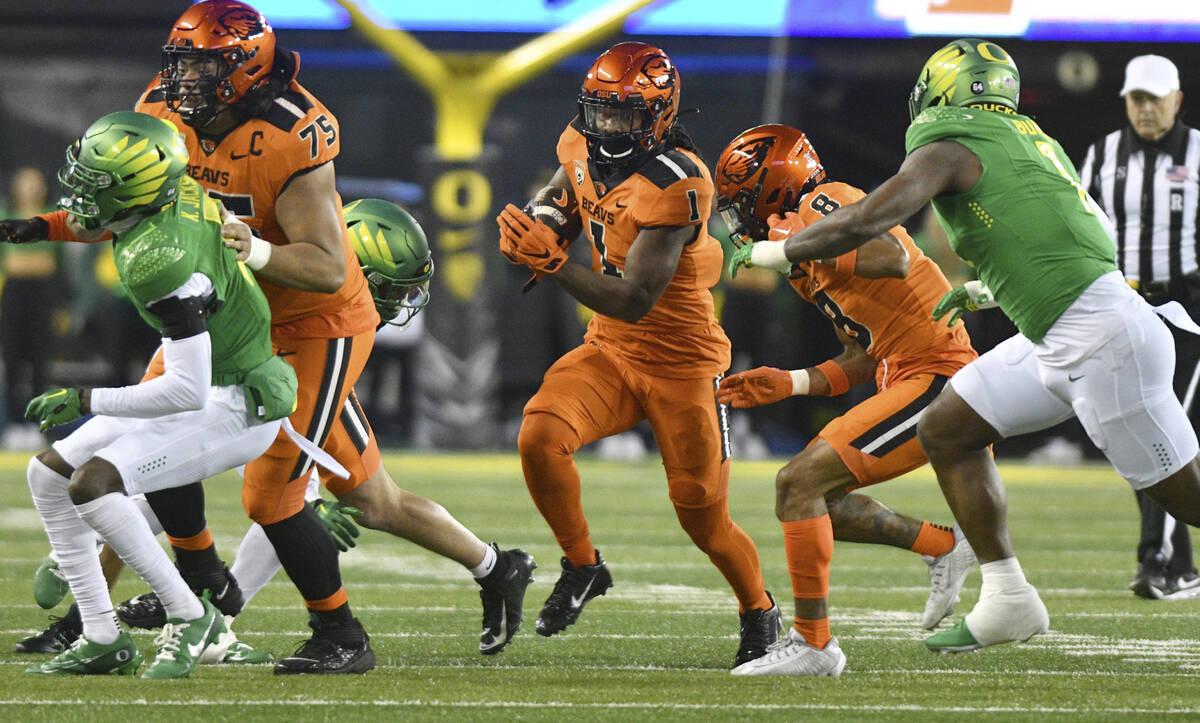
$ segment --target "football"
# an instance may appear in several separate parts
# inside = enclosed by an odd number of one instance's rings
[[[561,245],[570,244],[578,237],[582,229],[582,223],[577,203],[573,195],[568,190],[547,186],[539,191],[529,203],[525,209],[528,214],[551,227],[559,236],[562,241]]]

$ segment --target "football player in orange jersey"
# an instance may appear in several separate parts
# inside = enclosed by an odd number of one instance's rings
[[[830,630],[827,606],[829,571],[834,539],[889,545],[921,553],[929,564],[931,590],[921,625],[932,630],[950,613],[975,558],[961,531],[904,516],[853,490],[895,478],[928,462],[915,433],[920,413],[957,370],[977,356],[962,325],[949,327],[932,319],[931,310],[951,287],[937,266],[917,248],[904,229],[898,226],[853,251],[836,258],[795,265],[788,278],[795,290],[829,317],[846,351],[812,368],[791,371],[762,367],[722,379],[717,399],[738,408],[768,404],[796,395],[840,395],[855,385],[874,380],[879,392],[828,424],[805,450],[795,456],[776,476],[776,513],[783,526],[785,548],[795,601],[795,618],[786,643],[732,671],[737,675],[839,675],[846,660]],[[716,167],[717,206],[737,245],[749,238],[787,238],[792,221],[804,225],[866,195],[855,187],[828,180],[817,153],[803,132],[783,125],[764,125],[744,131],[725,148]]]
[[[663,50],[641,43],[620,43],[602,54],[589,69],[579,94],[579,113],[557,141],[560,167],[542,193],[574,197],[592,250],[591,268],[569,261],[555,230],[509,203],[499,217],[500,249],[511,262],[529,267],[537,275],[548,275],[577,300],[595,311],[582,344],[556,361],[546,373],[540,389],[525,406],[518,444],[527,487],[563,551],[562,574],[536,620],[537,633],[552,636],[576,621],[585,603],[612,587],[612,576],[592,541],[581,503],[581,482],[572,454],[586,443],[625,431],[648,418],[661,452],[670,497],[682,527],[727,579],[739,601],[741,639],[735,665],[763,655],[780,632],[780,612],[765,588],[754,542],[730,518],[728,507],[729,458],[726,409],[715,400],[715,386],[730,362],[729,341],[716,319],[710,288],[719,281],[722,259],[720,243],[706,232],[713,194],[711,176],[677,121],[680,75]]]
[[[402,536],[468,567],[483,589],[484,622],[480,652],[497,653],[511,638],[521,617],[520,603],[534,563],[525,553],[485,544],[438,505],[399,489],[382,466],[377,444],[352,389],[370,353],[379,317],[345,225],[332,162],[341,148],[337,118],[296,81],[299,55],[276,46],[274,33],[264,17],[249,5],[231,0],[208,0],[189,7],[175,23],[163,48],[163,69],[137,103],[137,110],[173,121],[183,132],[192,160],[187,172],[245,224],[227,224],[230,245],[254,272],[272,308],[272,338],[278,353],[294,366],[300,383],[298,407],[289,419],[296,430],[322,447],[350,471],[350,479],[327,481],[327,487],[346,504],[361,510],[360,524]],[[275,668],[276,673],[361,673],[375,665],[367,634],[350,610],[340,576],[335,543],[315,511],[303,502],[312,460],[282,435],[264,456],[246,466],[242,498],[250,518],[260,523],[286,571],[305,599],[314,636]],[[193,484],[151,502],[174,547],[180,568],[218,595],[236,585],[217,556],[203,518],[202,488]],[[0,240],[21,241],[34,237],[83,240],[61,213],[0,226]],[[161,359],[155,359],[147,376],[161,374]]]

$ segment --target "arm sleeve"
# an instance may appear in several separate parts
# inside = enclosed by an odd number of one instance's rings
[[[149,381],[135,385],[117,388],[98,388],[91,391],[90,407],[94,413],[121,417],[151,418],[179,412],[198,410],[206,404],[211,382],[211,338],[208,331],[177,340],[164,337],[162,343],[165,371],[163,375]],[[205,296],[213,291],[211,281],[203,274],[194,274],[188,282],[164,298]]]
[[[106,231],[102,236],[96,239],[88,240],[82,239],[72,232],[67,224],[67,212],[63,210],[58,210],[35,216],[46,222],[48,227],[47,241],[67,241],[89,243],[112,240],[112,234]]]

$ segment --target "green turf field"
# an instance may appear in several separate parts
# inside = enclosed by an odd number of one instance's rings
[[[559,551],[526,493],[516,455],[390,455],[385,462],[400,484],[439,501],[485,539],[530,550],[540,565],[526,599],[526,627],[503,654],[486,658],[477,654],[480,614],[477,587],[463,568],[405,542],[369,531],[341,561],[351,604],[371,634],[380,667],[364,676],[276,678],[269,668],[202,667],[187,681],[145,681],[134,678],[30,678],[22,672],[35,657],[11,653],[13,642],[44,626],[47,614],[32,603],[29,579],[48,548],[24,483],[24,456],[0,453],[0,716],[7,720],[516,720],[939,720],[1148,719],[1200,717],[1200,600],[1148,602],[1129,594],[1138,521],[1131,491],[1108,467],[1001,467],[1009,487],[1010,525],[1021,562],[1051,611],[1051,632],[1032,641],[951,657],[926,652],[918,623],[926,594],[927,568],[916,555],[895,549],[837,543],[833,564],[830,599],[833,629],[849,659],[841,679],[734,678],[727,673],[737,646],[736,602],[722,578],[676,525],[658,463],[620,464],[583,459],[584,498],[595,543],[609,562],[616,586],[589,604],[577,625],[550,640],[533,634],[532,622],[557,577]],[[737,462],[731,484],[734,517],[758,542],[767,581],[790,619],[790,590],[772,498],[776,462]],[[234,628],[246,642],[279,655],[289,653],[309,634],[298,595],[282,574],[248,606]],[[873,489],[881,501],[908,513],[948,524],[949,514],[928,468]],[[208,517],[219,546],[230,559],[245,528],[236,475],[226,475],[208,483]],[[970,575],[958,612],[965,613],[978,597],[978,571]],[[114,591],[118,601],[145,590],[129,573]],[[134,634],[148,660],[154,654],[153,634]]]

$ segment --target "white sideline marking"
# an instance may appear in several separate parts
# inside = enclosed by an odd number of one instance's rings
[[[426,700],[364,701],[320,699],[212,700],[195,699],[150,701],[143,699],[119,701],[39,699],[29,700],[0,699],[0,705],[68,705],[91,706],[209,706],[316,706],[394,708],[425,707],[456,708],[477,708],[567,709],[578,708],[629,710],[717,710],[812,711],[892,711],[948,713],[989,713],[1158,714],[1200,714],[1200,708],[1164,708],[1025,706],[935,706],[908,704],[874,705],[830,705],[795,703],[763,704],[733,703],[729,704],[683,703],[545,701],[541,702],[513,701],[464,701]]]

